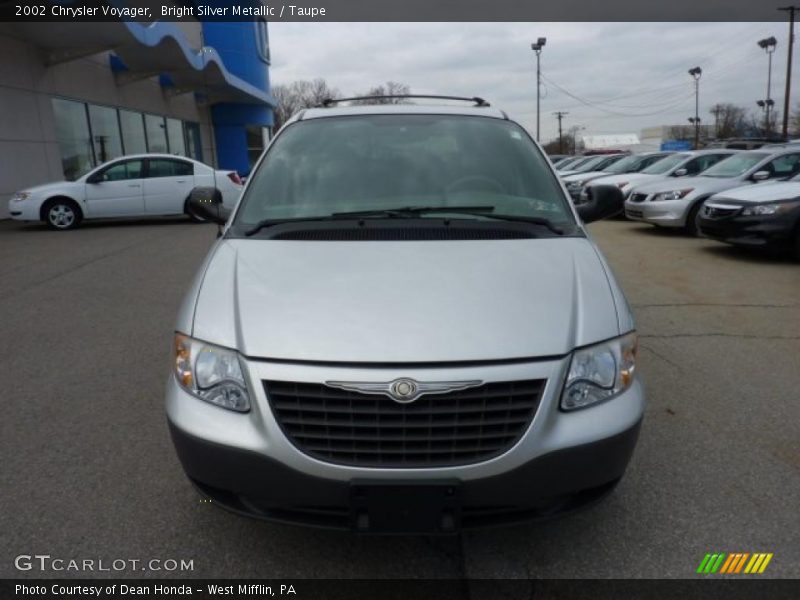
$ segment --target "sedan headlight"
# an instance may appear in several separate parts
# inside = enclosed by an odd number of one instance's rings
[[[567,189],[571,191],[579,191],[583,186],[584,182],[578,181],[571,181],[566,184]]]
[[[175,376],[180,385],[187,391],[201,399],[221,407],[240,412],[247,412],[250,408],[249,395],[238,355],[235,351],[213,345],[176,333],[174,346]]]
[[[17,201],[22,201],[30,197],[32,193],[28,192],[16,192],[12,198],[12,200]]]
[[[797,206],[799,201],[793,201],[791,202],[784,202],[768,204],[752,205],[744,208],[741,214],[745,216],[752,216],[773,215],[781,212],[790,210]]]
[[[567,411],[582,408],[615,396],[628,389],[633,384],[638,343],[637,333],[632,332],[618,338],[574,351],[561,399],[561,408]]]
[[[621,189],[628,185],[628,182],[626,181],[622,181],[624,182],[619,182],[615,185],[620,189]]]
[[[657,194],[653,197],[652,201],[666,201],[682,199],[691,192],[693,191],[693,188],[687,188],[689,189],[674,190]]]

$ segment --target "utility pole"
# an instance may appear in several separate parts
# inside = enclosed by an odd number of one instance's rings
[[[546,43],[546,38],[542,37],[538,38],[536,43],[531,44],[531,49],[536,53],[537,71],[537,97],[536,120],[536,139],[538,143],[540,140],[540,109],[541,87],[541,80],[540,57],[542,50]]]
[[[784,107],[782,130],[782,138],[788,139],[788,123],[790,108],[791,77],[792,69],[792,58],[794,38],[794,28],[795,12],[800,10],[800,7],[792,6],[788,6],[777,9],[789,13],[789,34],[787,56],[787,71],[785,88]]]
[[[699,129],[700,125],[699,110],[699,81],[702,74],[702,70],[698,65],[687,72],[694,78],[695,86],[695,117],[689,119],[694,125],[695,130],[694,137],[694,149],[699,149]]]
[[[557,111],[553,113],[557,117],[558,121],[559,148],[559,154],[563,154],[563,147],[562,126],[562,118],[570,113],[563,111]]]
[[[719,117],[722,112],[722,108],[719,104],[715,104],[710,111],[714,116],[715,120],[714,125],[714,131],[715,139],[719,139]]]

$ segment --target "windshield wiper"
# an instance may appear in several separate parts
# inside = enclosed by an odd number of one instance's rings
[[[547,218],[497,214],[491,212],[496,208],[492,206],[409,206],[405,207],[333,213],[329,215],[283,219],[266,219],[258,223],[245,232],[245,236],[251,236],[266,227],[287,223],[309,221],[318,221],[342,219],[369,218],[412,218],[419,215],[438,212],[480,216],[492,219],[516,222],[528,223],[544,227],[558,235],[563,235],[564,231]]]
[[[472,212],[477,213],[490,212],[494,210],[495,206],[455,206],[451,207],[443,206],[408,206],[395,208],[333,213],[331,217],[336,218],[381,217],[384,216],[392,218],[407,218],[430,212],[447,212],[472,214]]]
[[[490,206],[459,206],[455,207],[441,206],[430,206],[426,207],[404,207],[393,209],[385,209],[336,213],[330,216],[336,218],[371,217],[387,216],[391,218],[399,218],[437,212],[473,215],[499,220],[528,223],[545,227],[557,235],[563,235],[564,231],[548,219],[539,217],[531,217],[514,215],[496,214],[492,212],[496,207]]]

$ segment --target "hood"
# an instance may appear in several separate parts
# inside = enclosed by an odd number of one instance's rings
[[[724,192],[724,198],[728,199],[745,201],[750,202],[771,202],[783,200],[788,200],[800,198],[800,182],[775,182],[769,183],[765,182],[757,185],[750,185],[729,190]]]
[[[221,240],[209,262],[196,301],[192,334],[199,339],[240,350],[249,357],[319,361],[386,363],[472,361],[564,355],[574,348],[620,335],[614,299],[617,287],[610,279],[592,242],[585,237],[531,240],[388,242],[311,242],[264,240]]]
[[[71,187],[81,185],[73,181],[58,181],[56,182],[51,182],[26,188],[20,191],[27,192],[31,194],[39,194],[54,191],[63,191]]]
[[[665,180],[660,179],[655,182],[635,186],[636,192],[649,194],[691,188],[693,191],[690,196],[704,195],[722,191],[743,185],[743,181],[739,178],[721,178],[696,176],[698,177],[669,178]]]

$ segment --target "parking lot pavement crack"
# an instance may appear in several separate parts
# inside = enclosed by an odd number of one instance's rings
[[[86,260],[46,278],[33,282],[18,289],[0,295],[0,301],[6,300],[42,285],[71,274],[84,268],[102,261],[113,256],[123,253],[130,249],[141,245],[148,242],[156,236],[151,236],[147,238],[138,240],[136,242]]]
[[[761,335],[749,334],[738,334],[722,332],[710,332],[706,333],[686,333],[664,334],[640,334],[639,339],[662,339],[685,338],[711,338],[716,337],[746,339],[771,340],[800,340],[800,336]]]
[[[670,365],[679,370],[682,370],[682,367],[678,364],[667,358],[667,357],[660,353],[650,346],[645,344],[641,344],[641,347],[662,361]],[[639,337],[644,337],[643,335]]]
[[[631,304],[634,309],[649,308],[674,308],[697,307],[711,307],[734,308],[773,308],[777,309],[792,308],[800,308],[800,304],[771,304],[749,303],[650,303],[646,304]]]

